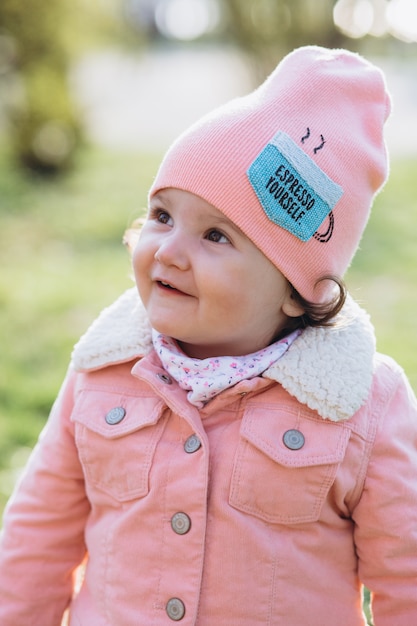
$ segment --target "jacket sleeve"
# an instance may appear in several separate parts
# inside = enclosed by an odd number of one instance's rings
[[[409,626],[417,623],[417,406],[416,399],[404,375],[397,366],[387,363],[382,365],[383,372],[378,384],[379,388],[373,408],[374,440],[366,475],[362,496],[352,516],[355,523],[355,541],[359,562],[359,577],[371,592],[373,617],[375,626]]]
[[[74,385],[76,374],[72,373],[67,378],[56,401],[47,424],[43,431],[20,480],[6,508],[2,533],[0,539],[0,625],[5,626],[59,626],[71,598],[75,568],[81,563],[85,554],[84,528],[89,510],[89,504],[85,494],[83,475],[76,450],[70,418],[74,396]]]

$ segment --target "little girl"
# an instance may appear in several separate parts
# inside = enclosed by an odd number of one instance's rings
[[[374,626],[409,626],[417,623],[417,403],[403,372],[394,361],[376,352],[372,327],[365,312],[347,295],[342,278],[357,248],[375,195],[385,181],[388,167],[382,129],[391,107],[381,71],[360,57],[347,51],[305,46],[288,55],[259,89],[218,109],[183,133],[166,154],[149,194],[149,212],[132,255],[136,286],[101,314],[74,349],[71,367],[46,427],[6,510],[0,554],[0,626],[59,626],[66,610],[70,626],[168,626],[176,621],[185,626],[360,626],[366,623],[362,610],[362,584],[371,591]],[[83,578],[75,585],[75,573],[82,563]]]

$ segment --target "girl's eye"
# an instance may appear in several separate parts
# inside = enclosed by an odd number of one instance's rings
[[[158,221],[164,224],[168,224],[169,223],[171,219],[169,214],[167,212],[163,211],[159,211],[157,217]]]
[[[168,224],[168,226],[171,222],[171,218],[168,212],[164,211],[165,210],[155,208],[150,210],[150,218],[162,224]]]
[[[213,229],[208,232],[206,236],[207,239],[215,243],[230,243],[230,240],[221,232],[219,230]]]

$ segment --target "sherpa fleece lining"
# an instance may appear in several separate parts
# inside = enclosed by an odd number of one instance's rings
[[[262,375],[279,383],[301,403],[316,411],[325,419],[343,421],[354,415],[367,399],[372,381],[375,340],[373,328],[366,312],[349,297],[336,325],[329,328],[307,328],[293,343],[287,352]],[[131,288],[100,314],[74,348],[72,356],[72,367],[76,370],[85,372],[143,357],[153,349],[150,325],[146,313],[135,288]]]

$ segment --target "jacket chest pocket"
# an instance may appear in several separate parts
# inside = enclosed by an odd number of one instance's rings
[[[326,421],[312,417],[304,417],[293,408],[254,407],[248,410],[242,421],[241,432],[232,474],[229,502],[235,508],[271,523],[292,524],[316,521],[319,517],[323,504],[334,481],[338,467],[344,457],[350,434],[349,429],[341,424]]]
[[[162,401],[153,397],[137,398],[124,395],[98,391],[87,391],[81,395],[73,411],[72,420],[75,425],[75,439],[86,480],[86,487],[93,501],[98,498],[93,496],[96,491],[103,492],[122,502],[145,496],[149,490],[149,473],[155,450],[166,421],[161,417]]]

